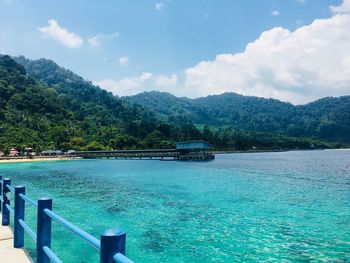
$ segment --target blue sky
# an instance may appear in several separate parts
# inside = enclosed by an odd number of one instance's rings
[[[81,0],[68,1],[26,0],[0,0],[0,54],[21,55],[35,59],[43,57],[48,58],[109,90],[118,95],[126,95],[154,89],[171,92],[180,96],[196,97],[230,91],[248,95],[272,97],[297,103],[302,103],[325,96],[346,94],[349,90],[343,87],[339,90],[326,92],[327,86],[320,91],[300,88],[307,83],[324,83],[324,80],[306,79],[297,72],[291,77],[285,76],[285,72],[280,72],[282,68],[295,67],[292,60],[288,65],[280,65],[281,57],[276,58],[276,68],[264,68],[261,62],[254,65],[253,72],[266,72],[263,80],[261,76],[248,76],[236,83],[227,78],[243,74],[234,69],[243,65],[255,63],[254,56],[260,57],[261,52],[253,54],[247,59],[237,62],[235,55],[242,53],[247,56],[246,51],[248,44],[258,41],[260,46],[267,44],[260,38],[266,32],[280,36],[286,41],[290,41],[299,35],[305,42],[317,43],[317,36],[303,37],[314,29],[306,30],[305,34],[292,34],[302,27],[310,28],[316,20],[330,21],[338,16],[344,16],[346,21],[332,23],[334,27],[328,30],[333,42],[338,27],[346,31],[349,1],[335,0],[210,0],[177,0],[135,1],[131,0],[119,1],[115,0],[103,1]],[[280,46],[274,46],[266,57],[275,57]],[[315,78],[316,74],[309,74],[310,69],[303,68],[301,73]],[[217,68],[223,68],[212,77],[207,77],[207,70],[214,73]],[[279,31],[272,31],[277,28],[290,31],[289,35]],[[220,55],[225,55],[224,60],[228,65],[221,65]],[[339,79],[346,84],[341,71]],[[244,88],[248,83],[256,88]],[[326,58],[320,64],[329,62]],[[322,68],[312,69],[321,72]],[[286,58],[289,53],[287,49],[285,53]],[[341,53],[339,57],[349,55]],[[273,78],[265,79],[271,74]]]

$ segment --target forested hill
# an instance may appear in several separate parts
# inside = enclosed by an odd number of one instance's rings
[[[194,99],[182,98],[178,98],[168,93],[152,91],[154,92],[145,92],[134,96],[124,97],[128,102],[137,104],[152,110],[157,114],[170,121],[183,120],[187,119],[192,121],[197,124],[203,124],[212,125],[217,127],[228,126],[253,131],[272,132],[276,132],[298,137],[314,137],[334,141],[350,143],[350,96],[346,96],[338,98],[325,98],[305,105],[295,106],[289,103],[282,102],[274,99],[268,99],[249,96],[244,96],[233,93],[227,93]]]
[[[48,60],[28,61],[22,57],[17,59],[26,65],[28,71],[21,65],[15,62],[10,56],[0,56],[0,151],[8,152],[10,147],[32,147],[37,150],[52,148],[64,150],[70,149],[85,150],[136,148],[153,148],[157,147],[166,148],[173,147],[176,141],[199,138],[202,134],[192,125],[172,126],[158,120],[148,111],[137,106],[132,107],[106,91],[95,86],[69,71],[59,67],[53,62]],[[39,83],[36,79],[42,80]]]
[[[243,118],[252,123],[251,108],[244,104],[240,105],[242,112],[237,108],[239,119],[232,115],[227,116],[227,102],[209,101],[215,97],[193,100],[183,98],[179,99],[169,94],[157,93],[147,93],[136,96],[142,99],[135,104],[131,97],[127,98],[119,98],[85,80],[72,72],[61,67],[52,61],[44,59],[36,60],[29,60],[23,57],[12,58],[0,55],[0,151],[8,152],[10,147],[17,147],[21,149],[32,146],[37,152],[43,149],[80,150],[164,148],[174,147],[177,141],[203,139],[215,145],[217,149],[234,150],[247,150],[252,148],[261,150],[272,149],[301,149],[337,147],[347,144],[321,140],[312,133],[307,136],[288,136],[275,130],[267,125],[265,130],[258,125],[250,130],[243,124],[239,127]],[[288,116],[282,112],[287,106],[283,102],[273,101],[275,108],[269,110],[269,102],[263,99],[253,98],[264,103],[257,103],[256,112],[260,112],[265,119],[264,113],[281,118],[276,123],[280,126],[281,119],[287,122]],[[197,126],[193,124],[215,124],[219,127],[211,129],[208,125]],[[144,94],[151,97],[147,103],[142,103]],[[254,115],[257,123],[261,123],[261,119]],[[279,115],[274,112],[277,108],[281,109]],[[288,107],[294,109],[293,105],[287,104]],[[227,121],[227,117],[236,122]],[[233,95],[243,99],[244,97],[237,95]],[[328,107],[325,101],[324,107]],[[315,106],[314,111],[319,109]]]
[[[22,56],[18,57],[14,57],[13,59],[24,67],[29,76],[30,76],[39,82],[44,83],[57,91],[66,102],[68,108],[73,110],[80,106],[79,112],[82,116],[86,116],[97,110],[93,115],[97,114],[100,119],[96,120],[96,124],[102,124],[109,123],[112,121],[132,121],[139,118],[139,114],[150,113],[146,111],[138,111],[136,106],[132,108],[127,105],[107,91],[95,86],[90,82],[86,81],[81,77],[69,70],[58,66],[55,62],[46,59],[30,60]],[[147,118],[151,116],[143,116]]]

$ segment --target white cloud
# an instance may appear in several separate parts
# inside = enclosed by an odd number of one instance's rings
[[[330,18],[315,20],[312,24],[301,27],[292,32],[286,29],[279,27],[263,32],[259,38],[253,42],[248,44],[243,53],[217,55],[214,61],[203,61],[191,68],[185,69],[185,86],[183,92],[192,97],[202,96],[227,92],[236,92],[241,94],[275,98],[299,104],[327,96],[350,95],[350,16],[345,14],[338,14]],[[346,1],[339,8],[343,6]]]
[[[328,96],[350,95],[350,15],[344,13],[343,5],[349,0],[345,0],[341,6],[331,8],[337,13],[328,19],[318,19],[309,25],[303,26],[294,31],[290,31],[281,27],[276,27],[262,33],[258,39],[248,44],[243,52],[230,54],[218,54],[214,60],[208,61],[203,61],[179,74],[165,75],[155,75],[146,72],[139,76],[126,78],[118,81],[109,79],[95,83],[117,95],[132,95],[140,92],[158,89],[162,91],[168,91],[179,96],[197,97],[226,92],[234,92],[245,95],[250,95],[270,98],[274,98],[299,104]]]
[[[280,14],[278,10],[273,10],[270,14],[273,16],[279,16],[279,14]]]
[[[122,96],[129,95],[134,95],[141,92],[155,90],[155,88],[164,91],[170,91],[176,95],[176,92],[178,77],[175,73],[170,76],[162,75],[154,75],[148,72],[144,72],[139,76],[133,77],[129,77],[119,80],[108,79],[100,81],[95,81],[94,84],[100,86],[100,87],[109,91],[116,95]]]
[[[350,0],[343,0],[342,4],[339,6],[330,6],[330,11],[335,14],[349,14],[350,12]]]
[[[154,81],[154,85],[158,87],[168,89],[173,87],[177,84],[178,78],[176,74],[172,74],[171,76],[161,75],[156,76]]]
[[[155,5],[155,9],[158,11],[162,10],[162,9],[164,6],[164,4],[162,3],[156,3]]]
[[[100,44],[103,40],[107,40],[119,37],[121,35],[117,32],[114,32],[110,34],[105,34],[101,33],[89,38],[88,39],[88,43],[91,45],[89,46],[96,47],[100,45]]]
[[[38,29],[42,34],[42,36],[46,38],[50,38],[59,42],[63,45],[70,48],[79,48],[83,43],[83,39],[79,37],[79,36],[72,32],[70,32],[65,28],[61,27],[56,20],[52,19],[48,21],[48,26],[44,27],[39,27]]]
[[[125,56],[124,56],[120,58],[119,61],[120,66],[127,66],[130,60],[129,57]]]
[[[143,72],[140,76],[134,77],[130,77],[117,81],[110,79],[103,80],[98,82],[94,82],[94,84],[99,86],[111,92],[116,95],[122,96],[127,95],[132,95],[145,91],[145,86],[148,81],[153,77],[152,73],[147,72]]]

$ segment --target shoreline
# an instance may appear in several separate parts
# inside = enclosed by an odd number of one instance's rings
[[[257,153],[274,152],[282,152],[291,151],[289,150],[224,150],[220,151],[221,150],[217,151],[213,151],[213,154],[227,154],[244,153]]]
[[[78,160],[83,159],[80,157],[45,157],[41,158],[31,158],[33,159],[27,158],[9,159],[6,158],[0,159],[0,164],[12,163],[16,163],[33,162],[40,162],[53,161],[57,161],[74,160]]]
[[[314,151],[333,150],[338,150],[349,151],[350,149],[350,148],[328,148],[326,149],[289,149],[271,150],[236,150],[228,151],[230,150],[217,151],[213,151],[214,154],[228,154],[245,153],[262,153],[277,152],[281,152],[300,151]]]
[[[83,157],[71,156],[62,156],[58,157],[54,156],[56,157],[47,157],[25,158],[0,158],[0,165],[3,164],[16,163],[37,162],[58,161],[79,160],[83,160],[84,158]],[[217,155],[228,154],[250,153],[267,153],[278,152],[299,151],[310,151],[331,150],[337,150],[350,151],[350,148],[337,148],[335,149],[313,149],[315,150],[307,149],[292,149],[270,150],[247,150],[243,151],[238,150],[228,151],[222,150],[224,151],[213,151],[213,154]]]

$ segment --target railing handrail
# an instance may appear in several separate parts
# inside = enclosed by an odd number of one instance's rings
[[[14,213],[14,209],[8,204],[6,204],[5,207],[7,208],[10,213]]]
[[[33,240],[35,243],[37,239],[37,236],[35,232],[26,224],[24,220],[20,219],[19,218],[19,223],[23,228],[29,235]]]
[[[15,191],[15,189],[9,185],[6,185],[6,186],[13,194]]]
[[[43,249],[45,253],[50,259],[52,261],[55,263],[63,263],[63,261],[59,259],[56,255],[48,246],[44,246]]]
[[[15,221],[14,226],[15,230],[14,235],[14,247],[19,248],[24,246],[24,231],[37,243],[37,262],[47,263],[51,261],[55,263],[62,263],[62,260],[58,258],[56,254],[51,249],[51,219],[64,227],[100,252],[100,262],[111,262],[111,260],[115,263],[132,263],[134,262],[125,256],[125,244],[126,236],[125,232],[119,229],[109,229],[98,239],[52,211],[52,199],[42,199],[35,201],[25,195],[25,187],[21,186],[11,187],[11,180],[7,178],[3,180],[0,174],[0,181],[1,185],[0,190],[0,206],[2,214],[7,210],[3,217],[2,225],[10,225],[10,220],[9,213],[14,214]],[[26,201],[33,206],[38,208],[38,228],[36,233],[28,226],[24,220],[25,203]],[[10,205],[10,201],[8,193],[14,193],[15,199],[15,205],[13,209]],[[43,203],[49,202],[49,206],[42,207]],[[46,224],[43,228],[41,223]]]
[[[32,205],[36,207],[38,207],[38,203],[31,199],[25,195],[23,194],[19,194],[19,197],[25,201],[26,201]]]
[[[51,210],[47,209],[44,209],[44,213],[47,215],[56,222],[64,227],[74,234],[79,237],[84,241],[88,243],[89,245],[98,250],[100,250],[100,241],[96,238],[90,234],[81,229],[62,217],[58,215]]]

